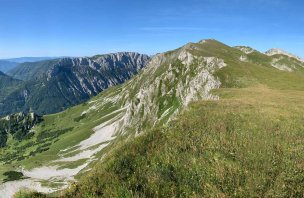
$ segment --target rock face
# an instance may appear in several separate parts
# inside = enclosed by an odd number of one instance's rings
[[[70,85],[70,89],[74,92],[80,92],[85,95],[89,96],[91,95],[95,95],[101,91],[111,86],[120,84],[129,79],[134,75],[146,65],[150,59],[149,56],[136,53],[125,52],[123,53],[119,53],[96,56],[89,58],[86,57],[82,58],[66,58],[62,59],[56,64],[51,67],[46,73],[46,78],[48,82],[59,76],[63,74],[69,74],[65,77],[70,79],[70,81],[75,83]]]
[[[5,146],[9,135],[12,135],[14,139],[21,140],[25,138],[25,137],[29,135],[30,131],[34,125],[42,121],[42,117],[37,115],[33,113],[26,114],[22,113],[18,113],[3,117],[5,118],[0,118],[0,148]]]
[[[122,121],[121,126],[136,126],[136,131],[139,131],[143,124],[150,125],[171,119],[173,114],[177,113],[180,108],[187,106],[189,102],[201,99],[218,99],[218,97],[211,94],[210,91],[213,89],[219,88],[221,83],[213,74],[217,70],[226,66],[223,60],[216,57],[205,57],[193,55],[193,50],[198,51],[200,49],[191,44],[183,47],[172,54],[160,54],[154,58],[143,72],[143,75],[137,81],[141,82],[140,88],[135,95],[135,97],[129,97],[126,107],[127,111]],[[134,119],[133,115],[141,115],[138,119]],[[145,78],[145,76],[154,76],[154,78]]]
[[[272,62],[271,63],[272,66],[280,70],[285,71],[292,72],[295,68],[295,66],[290,64],[289,65],[283,64],[285,63],[281,63],[279,62],[283,60],[283,58],[281,57],[279,58],[273,58]]]
[[[92,102],[88,111],[96,111],[109,103],[122,105],[117,107],[121,112],[119,117],[115,123],[116,133],[123,133],[131,128],[133,132],[139,132],[143,128],[152,126],[158,123],[165,122],[172,118],[174,114],[191,102],[200,99],[217,99],[219,98],[211,93],[211,89],[219,88],[221,84],[218,78],[213,74],[218,70],[227,65],[223,60],[217,57],[194,55],[204,52],[204,43],[191,43],[186,45],[179,49],[170,52],[158,54],[154,56],[146,67],[142,70],[141,74],[136,76],[130,81],[122,86],[120,92],[115,94],[103,97],[96,101]]]
[[[34,68],[28,68],[31,66],[26,66],[26,68],[20,68],[14,71],[16,77],[26,80],[22,87],[6,97],[1,101],[0,108],[0,115],[5,115],[20,111],[27,112],[31,109],[39,114],[46,114],[60,111],[70,106],[83,102],[96,94],[109,87],[123,83],[134,75],[147,64],[150,59],[149,56],[136,53],[127,52],[119,53],[80,58],[66,58],[55,60],[45,61],[34,64]]]
[[[134,130],[139,131],[145,125],[153,125],[159,122],[165,121],[172,118],[172,115],[176,113],[182,107],[188,106],[189,102],[201,99],[218,99],[218,97],[211,94],[210,91],[213,89],[219,88],[221,83],[213,74],[217,70],[226,66],[223,60],[215,57],[200,57],[192,55],[187,48],[181,50],[172,57],[167,57],[163,53],[154,58],[143,72],[143,76],[152,76],[156,74],[161,70],[163,72],[153,78],[148,79],[144,81],[144,79],[138,79],[139,82],[142,82],[139,90],[135,93],[135,97],[129,96],[125,107],[127,110],[120,124],[120,126],[127,128],[136,126]],[[140,115],[140,117],[135,118],[133,115]],[[166,58],[168,62],[164,61]]]

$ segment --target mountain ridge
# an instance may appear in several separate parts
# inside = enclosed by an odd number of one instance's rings
[[[281,49],[277,48],[273,48],[269,50],[264,53],[269,56],[278,55],[283,55],[287,56],[291,58],[293,58],[299,61],[304,62],[304,59],[291,53]]]
[[[0,59],[0,60],[4,60],[18,63],[33,62],[41,61],[45,60],[49,60],[61,58],[59,57],[18,57],[16,58]]]
[[[90,58],[65,58],[32,63],[27,63],[19,65],[11,74],[14,77],[24,80],[22,87],[10,94],[1,102],[7,105],[0,105],[0,115],[8,114],[21,111],[26,112],[32,110],[39,114],[44,114],[62,111],[65,108],[83,102],[108,87],[119,84],[130,78],[146,65],[150,58],[146,55],[142,55],[138,53],[130,53],[126,52],[107,55],[101,55]],[[53,99],[53,104],[49,101]]]

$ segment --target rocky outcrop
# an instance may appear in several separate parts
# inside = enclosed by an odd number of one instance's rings
[[[143,128],[148,126],[152,126],[160,122],[165,122],[171,119],[173,115],[192,101],[203,99],[210,99],[215,100],[219,97],[211,94],[211,90],[214,89],[219,88],[221,84],[218,78],[213,75],[214,72],[219,69],[226,66],[226,64],[222,59],[215,57],[206,57],[193,55],[193,50],[199,50],[194,45],[189,44],[176,51],[171,53],[159,54],[154,57],[143,71],[141,75],[132,80],[129,84],[132,91],[126,92],[124,97],[126,101],[124,102],[125,106],[123,108],[126,112],[122,118],[119,125],[123,127],[117,130],[122,132],[126,129],[131,128],[138,132]]]
[[[82,115],[91,111],[95,111],[109,104],[121,104],[118,108],[120,113],[115,122],[116,133],[124,133],[128,131],[139,132],[144,128],[160,123],[166,122],[174,117],[177,112],[185,107],[191,102],[196,100],[205,99],[217,100],[218,96],[212,94],[211,90],[219,88],[221,84],[219,79],[213,74],[218,70],[226,66],[224,60],[217,57],[203,56],[193,55],[200,54],[200,47],[195,44],[190,43],[177,50],[165,53],[158,54],[154,56],[146,67],[142,70],[141,74],[136,76],[130,81],[122,86],[119,93],[107,95],[97,100],[92,102],[90,108],[81,114]],[[201,46],[205,43],[199,43]]]
[[[280,61],[284,58],[274,58],[271,63],[272,66],[282,71],[286,71],[291,72],[295,69],[295,66],[293,65],[287,65],[283,63],[280,63]]]
[[[247,56],[243,55],[241,55],[239,59],[240,61],[244,62],[248,62],[248,60]]]
[[[246,46],[237,46],[234,48],[236,48],[245,53],[246,54],[250,54],[254,52],[255,50],[250,47]]]

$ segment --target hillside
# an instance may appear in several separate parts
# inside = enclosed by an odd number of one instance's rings
[[[59,112],[71,106],[84,102],[93,96],[99,93],[103,90],[109,87],[120,84],[129,79],[145,66],[149,60],[149,56],[136,53],[126,53],[120,53],[96,56],[89,58],[65,58],[45,61],[32,63],[27,63],[21,64],[13,70],[8,73],[14,77],[24,81],[20,87],[13,92],[9,94],[1,101],[4,105],[0,106],[0,115],[7,115],[12,113],[33,111],[38,114],[42,115]]]
[[[144,135],[134,140],[129,140],[118,146],[91,171],[89,175],[83,175],[78,183],[70,185],[70,189],[59,193],[59,197],[153,197],[219,197],[225,196],[232,197],[301,197],[304,193],[303,145],[304,137],[302,122],[304,89],[303,84],[303,63],[283,54],[278,55],[291,62],[285,64],[294,69],[283,73],[271,64],[276,55],[269,58],[260,52],[240,53],[229,48],[215,41],[203,41],[206,46],[200,44],[191,44],[191,54],[198,54],[197,49],[210,53],[217,53],[228,65],[216,72],[222,88],[216,90],[211,93],[219,96],[220,100],[198,101],[190,104],[188,108],[165,126],[159,125],[153,129],[146,129]],[[246,62],[239,57],[247,57]],[[298,63],[298,68],[292,65]]]
[[[109,197],[176,196],[180,197],[195,196],[199,197],[208,195],[221,196],[274,196],[278,195],[295,196],[303,194],[303,151],[303,137],[302,116],[304,88],[304,75],[301,61],[286,58],[298,65],[291,71],[282,71],[271,64],[276,57],[268,56],[257,51],[245,52],[237,48],[233,48],[214,40],[203,40],[197,43],[190,43],[176,50],[156,55],[140,73],[122,85],[109,88],[87,102],[68,109],[60,113],[44,116],[42,122],[33,127],[34,135],[30,138],[19,142],[13,139],[1,151],[1,159],[0,179],[5,180],[10,179],[9,175],[19,175],[14,181],[8,181],[0,186],[0,192],[9,196],[24,186],[42,192],[55,192],[67,187],[74,177],[81,182],[69,186],[69,190],[53,194],[60,197],[93,197],[100,196]]]
[[[187,111],[178,116],[176,120],[170,122],[168,126],[146,131],[143,136],[119,146],[88,174],[83,176],[76,184],[71,185],[70,189],[58,194],[61,197],[196,197],[302,197],[304,192],[303,147],[304,138],[302,121],[303,117],[303,92],[278,91],[263,87],[230,89],[221,89],[217,91],[222,99],[218,101],[203,101],[192,103]]]
[[[18,66],[12,69],[7,72],[8,74],[9,75],[14,78],[26,81],[29,80],[41,78],[51,67],[58,63],[59,63],[60,59],[57,59],[53,60],[46,60],[34,62],[27,62],[19,64]]]
[[[0,71],[5,73],[14,68],[18,65],[18,63],[10,61],[2,60],[0,60]]]
[[[33,62],[37,62],[45,60],[45,61],[48,60],[57,59],[59,58],[47,57],[23,57],[19,58],[15,58],[5,59],[0,59],[0,71],[4,72],[5,73],[9,73],[7,74],[11,75],[10,72],[15,70],[15,68],[19,66],[21,64],[28,64],[26,65],[33,63]],[[16,78],[15,76],[14,78]]]
[[[2,105],[1,102],[1,100],[14,91],[18,89],[18,88],[22,83],[21,81],[13,78],[7,75],[0,71],[0,106]]]
[[[16,114],[15,114],[7,116],[1,119],[0,120],[0,148],[5,147],[7,142],[9,138],[13,138],[20,141],[24,139],[28,139],[32,135],[31,130],[36,124],[42,121],[41,117],[33,113],[26,114],[20,113]]]

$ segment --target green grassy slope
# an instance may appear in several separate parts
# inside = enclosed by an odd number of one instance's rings
[[[162,127],[150,130],[144,135],[119,147],[91,172],[65,192],[60,197],[198,197],[227,197],[302,197],[304,192],[304,172],[303,167],[304,151],[303,102],[304,93],[297,91],[278,91],[263,87],[257,88],[231,89],[222,89],[217,91],[223,98],[219,101],[202,101],[191,104],[188,110],[179,116],[166,127]]]
[[[3,178],[2,173],[13,170],[17,167],[21,166],[25,168],[31,168],[43,165],[49,165],[50,161],[58,158],[58,154],[60,150],[73,146],[82,140],[88,138],[93,133],[92,128],[104,122],[109,120],[118,114],[119,112],[111,114],[109,113],[118,110],[119,104],[114,104],[110,101],[104,101],[101,111],[93,111],[82,116],[80,115],[91,106],[88,102],[68,109],[61,113],[43,116],[43,121],[34,128],[34,135],[29,139],[21,141],[21,142],[14,139],[9,139],[6,147],[1,149],[0,150],[0,160],[3,164],[3,167],[7,167],[2,172],[0,168],[0,178]],[[93,98],[93,100],[115,94],[117,91],[121,91],[119,87],[116,87],[103,92],[100,96]],[[68,164],[73,168],[73,162]]]
[[[15,79],[7,75],[0,71],[0,101],[0,105],[3,105],[1,102],[5,97],[6,96],[13,92],[21,86],[22,82],[22,81]]]

